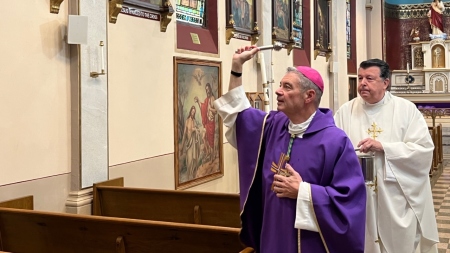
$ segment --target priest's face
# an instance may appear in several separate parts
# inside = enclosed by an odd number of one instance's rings
[[[389,79],[384,79],[380,77],[380,68],[376,66],[372,66],[374,67],[369,67],[365,69],[359,67],[358,74],[358,92],[365,102],[372,104],[376,103],[383,99],[384,95],[389,83]]]
[[[305,101],[305,94],[301,91],[300,84],[300,79],[297,73],[292,72],[288,72],[282,79],[280,82],[280,86],[276,89],[277,101],[277,110],[284,112],[288,116],[298,114],[298,112],[301,112],[304,107]]]

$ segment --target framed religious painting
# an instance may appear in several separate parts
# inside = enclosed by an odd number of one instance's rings
[[[284,44],[293,44],[292,29],[292,11],[291,13],[292,8],[291,4],[292,0],[272,0],[272,7],[273,5],[272,12],[272,40],[280,42]]]
[[[221,62],[184,58],[174,57],[174,141],[175,189],[185,189],[223,176],[224,172],[223,166],[222,147],[223,140],[222,133],[222,122],[218,115],[213,103],[217,98],[221,96],[222,87],[221,72]]]
[[[329,7],[332,0],[314,0],[315,19],[314,24],[314,54],[315,60],[318,55],[326,57],[327,61],[331,54],[331,51],[329,27]]]
[[[226,42],[228,45],[232,38],[236,39],[252,41],[251,44],[256,44],[259,34],[259,29],[257,24],[256,15],[256,0],[225,0],[226,4]]]

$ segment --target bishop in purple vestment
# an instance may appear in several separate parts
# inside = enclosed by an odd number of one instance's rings
[[[311,253],[355,253],[364,252],[366,189],[360,165],[353,146],[344,132],[336,127],[330,110],[318,108],[323,90],[323,81],[318,72],[308,67],[289,68],[276,92],[278,111],[266,112],[249,107],[242,88],[241,72],[243,64],[257,53],[258,48],[252,46],[237,50],[233,57],[229,91],[214,103],[228,128],[227,137],[232,145],[237,148],[239,168],[242,230],[240,236],[242,242],[247,246],[253,247],[257,252],[278,253],[292,253],[296,252]]]

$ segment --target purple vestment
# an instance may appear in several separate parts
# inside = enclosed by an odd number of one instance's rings
[[[294,139],[289,164],[300,174],[304,181],[311,184],[311,197],[313,209],[320,233],[307,230],[294,229],[297,199],[279,198],[271,190],[274,174],[271,170],[272,161],[277,165],[281,152],[286,154],[290,137],[288,130],[289,120],[283,112],[272,111],[268,114],[250,107],[239,114],[236,121],[236,131],[240,180],[241,210],[242,230],[240,236],[243,243],[254,248],[259,253],[292,253],[296,252],[309,253],[317,253],[326,252],[326,247],[330,253],[349,253],[364,252],[366,189],[358,159],[351,142],[343,131],[335,126],[331,111],[327,109],[318,109],[303,137]]]

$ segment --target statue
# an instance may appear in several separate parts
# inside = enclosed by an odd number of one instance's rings
[[[443,27],[443,13],[445,9],[445,7],[442,1],[443,0],[433,0],[429,11],[427,15],[429,18],[430,25],[432,30],[432,34],[431,32],[430,37],[432,39],[440,38],[445,39],[447,38],[447,34],[443,33],[444,28]]]
[[[415,28],[413,28],[410,33],[410,37],[412,37],[412,39],[416,42],[418,42],[420,39],[419,32],[419,28],[417,27]]]

